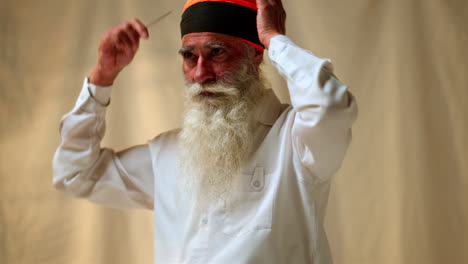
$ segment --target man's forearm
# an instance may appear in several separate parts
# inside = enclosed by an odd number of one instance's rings
[[[290,39],[284,36],[276,36],[271,43],[269,53],[273,64],[287,81],[293,108],[296,113],[291,131],[298,161],[311,172],[309,181],[321,181],[329,179],[339,168],[351,139],[351,127],[357,115],[357,108],[353,97],[347,90],[347,86],[341,83],[333,74],[333,68],[330,60],[318,58],[309,51],[303,49],[294,44]]]
[[[92,84],[99,86],[109,86],[113,85],[114,82],[118,74],[119,73],[107,73],[100,68],[102,67],[96,66],[91,72],[89,78],[89,82]]]
[[[106,104],[102,103],[110,101],[110,87],[96,87],[85,80],[82,90],[73,110],[64,116],[60,124],[61,141],[53,160],[54,177],[53,184],[58,189],[76,197],[87,199],[93,202],[120,209],[133,208],[153,209],[153,186],[152,169],[150,153],[147,145],[143,145],[132,147],[120,152],[116,152],[109,148],[101,148],[100,143],[105,131],[105,116]]]
[[[90,96],[88,85],[88,80],[85,80],[79,97],[73,109],[62,118],[60,126],[60,135],[61,139],[60,144],[55,154],[53,163],[54,167],[54,185],[58,188],[65,191],[69,190],[73,192],[76,189],[74,185],[77,181],[85,181],[86,170],[90,169],[96,159],[98,160],[100,153],[100,139],[104,134],[105,127],[104,124],[105,107]],[[101,90],[99,96],[103,99],[107,96],[101,93],[105,90]],[[77,188],[82,190],[82,187]],[[76,180],[78,176],[80,179]]]

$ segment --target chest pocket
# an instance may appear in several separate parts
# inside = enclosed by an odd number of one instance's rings
[[[263,167],[256,167],[253,174],[243,174],[241,179],[239,191],[234,197],[232,202],[226,207],[223,230],[224,234],[232,236],[240,236],[261,230],[271,230],[272,216],[273,191],[271,187],[271,175],[265,175]]]

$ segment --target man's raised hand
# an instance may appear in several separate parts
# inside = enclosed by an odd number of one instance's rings
[[[271,38],[277,35],[285,35],[286,31],[285,27],[286,13],[283,7],[281,0],[257,0],[257,6],[258,10],[257,17],[257,29],[261,43],[262,43],[268,50]]]
[[[140,38],[148,39],[149,35],[146,26],[138,19],[134,18],[122,24],[120,24],[109,29],[103,36],[100,41],[98,51],[98,60],[97,64],[91,73],[89,79],[90,83],[101,86],[107,86],[112,85],[115,79],[121,70],[130,63],[138,50]]]

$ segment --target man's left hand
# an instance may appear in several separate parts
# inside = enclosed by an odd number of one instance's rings
[[[283,7],[281,0],[257,0],[257,6],[258,10],[257,19],[257,29],[260,41],[268,50],[270,41],[274,36],[279,35],[285,35],[286,31],[285,27],[286,13]]]

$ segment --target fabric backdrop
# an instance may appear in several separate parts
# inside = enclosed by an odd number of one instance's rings
[[[468,264],[468,77],[468,0],[353,0],[284,0],[287,13],[287,35],[300,45],[321,57],[332,58],[337,75],[357,97],[360,113],[353,130],[353,140],[343,165],[334,180],[325,224],[336,264]],[[152,263],[153,228],[152,212],[142,210],[122,211],[101,207],[82,200],[76,200],[56,191],[52,186],[52,156],[59,142],[58,127],[60,117],[72,108],[83,81],[96,62],[97,46],[101,36],[109,27],[133,17],[148,22],[172,9],[171,15],[150,29],[150,39],[141,43],[140,50],[130,67],[124,70],[116,83],[109,111],[104,145],[118,150],[147,141],[163,131],[180,126],[182,118],[184,84],[181,72],[181,59],[176,52],[180,46],[179,23],[184,0],[0,0],[0,263],[17,264]],[[267,59],[263,68],[274,90],[283,102],[290,101],[286,87]]]

